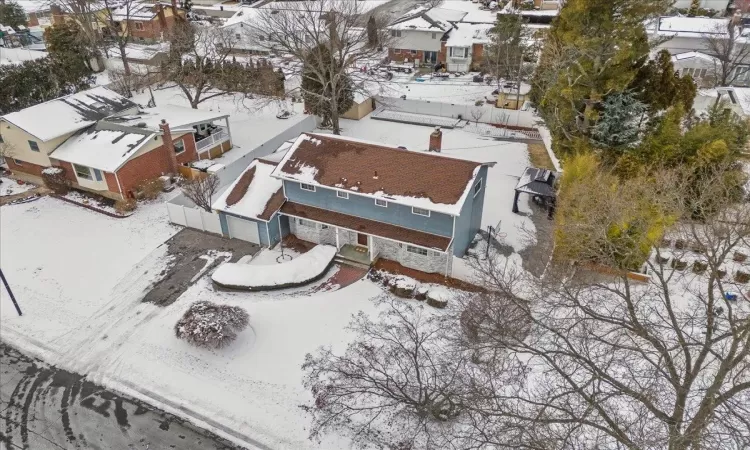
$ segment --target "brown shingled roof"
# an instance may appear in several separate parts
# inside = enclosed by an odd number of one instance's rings
[[[301,173],[303,167],[313,167],[317,170],[315,181],[322,185],[334,187],[355,188],[359,193],[370,194],[382,191],[387,195],[423,198],[429,198],[433,203],[454,205],[458,203],[468,184],[474,178],[474,171],[481,163],[474,162],[356,141],[324,135],[308,135],[309,139],[303,139],[281,169],[284,174],[291,176]],[[425,134],[425,146],[428,142],[428,134]]]
[[[451,242],[450,238],[426,233],[357,217],[308,206],[292,202],[286,202],[281,208],[282,214],[308,219],[367,234],[425,247],[446,251]]]
[[[285,201],[285,197],[283,192],[283,188],[279,188],[272,196],[267,203],[262,213],[257,217],[260,219],[266,221],[270,220],[271,216],[283,205]]]
[[[243,198],[247,191],[254,177],[255,171],[255,167],[250,168],[250,169],[243,173],[231,192],[228,196],[226,200],[227,206],[231,206],[237,203]]]

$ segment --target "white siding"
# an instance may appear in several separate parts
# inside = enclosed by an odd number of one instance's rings
[[[438,31],[434,31],[401,30],[401,37],[395,37],[391,47],[406,50],[411,50],[434,51],[439,52],[441,47],[441,38],[444,32]],[[434,32],[435,38],[433,39],[432,37]]]
[[[258,244],[260,244],[260,241],[257,223],[227,215],[227,224],[229,231],[230,237],[247,241]]]

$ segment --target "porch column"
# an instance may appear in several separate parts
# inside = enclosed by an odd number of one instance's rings
[[[230,148],[234,147],[233,146],[231,134],[228,117],[226,117],[225,120],[226,128],[229,139],[230,144]]]
[[[373,247],[374,236],[370,235],[368,235],[368,252],[369,260],[372,264],[373,261],[374,253],[374,245]]]
[[[337,251],[341,248],[339,240],[339,229],[337,226],[335,229],[335,239]]]

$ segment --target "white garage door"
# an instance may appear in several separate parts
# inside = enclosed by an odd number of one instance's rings
[[[252,242],[260,245],[258,227],[257,223],[251,221],[238,218],[231,216],[226,216],[230,237]]]

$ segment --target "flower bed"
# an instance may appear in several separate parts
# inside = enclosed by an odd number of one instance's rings
[[[117,211],[114,206],[115,202],[110,199],[92,194],[83,193],[79,191],[72,190],[64,195],[59,195],[53,194],[54,197],[67,202],[116,218],[124,218],[133,214],[133,211],[123,214]]]

